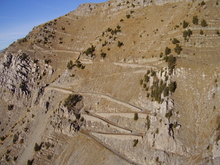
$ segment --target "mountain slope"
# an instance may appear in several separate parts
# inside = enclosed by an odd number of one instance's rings
[[[1,145],[0,155],[2,164],[129,164],[218,164],[220,160],[219,137],[220,137],[219,114],[220,105],[218,101],[220,96],[219,81],[219,49],[220,31],[219,13],[220,5],[215,1],[146,1],[130,1],[112,0],[101,4],[83,4],[78,9],[58,18],[34,28],[26,37],[15,42],[1,54],[0,68],[1,86],[1,115],[0,119],[1,127]]]

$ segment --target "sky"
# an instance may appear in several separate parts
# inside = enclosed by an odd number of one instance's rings
[[[108,1],[106,0],[0,0],[0,50],[7,48],[9,45],[18,39],[25,37],[33,28],[33,27],[49,21],[64,15],[76,9],[80,4],[85,3],[99,3]]]

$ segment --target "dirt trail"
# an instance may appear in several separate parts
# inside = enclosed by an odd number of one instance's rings
[[[119,99],[112,96],[109,96],[109,95],[96,92],[75,92],[70,89],[65,88],[61,87],[53,86],[49,86],[44,90],[55,90],[65,93],[72,94],[76,94],[85,95],[94,96],[94,95],[99,97],[104,98],[108,100],[124,106],[134,110],[134,112],[144,112],[149,113],[149,112],[141,107],[139,107],[130,103],[127,102]]]
[[[140,133],[139,134],[133,133],[110,133],[97,131],[96,131],[85,130],[80,132],[84,132],[87,133],[100,134],[110,136],[114,136],[114,137],[118,136],[119,139],[121,137],[122,138],[130,136],[139,137],[137,136],[141,137],[144,135]]]
[[[98,143],[113,153],[119,157],[125,160],[129,163],[135,165],[139,165],[139,164],[127,158],[120,153],[119,153],[111,148],[111,147],[104,143],[99,139],[90,133],[80,132],[88,136],[93,139]]]
[[[129,131],[132,133],[133,131],[131,129],[120,126],[117,124],[105,118],[98,115],[92,113],[88,113],[88,115],[92,116],[101,120],[102,120],[107,123],[116,127]]]

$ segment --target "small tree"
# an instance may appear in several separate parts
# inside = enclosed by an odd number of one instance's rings
[[[134,119],[135,121],[138,120],[138,113],[135,113],[134,115]]]
[[[118,41],[118,44],[117,44],[119,48],[124,45],[123,42]]]
[[[165,55],[169,55],[171,53],[171,49],[167,47],[165,49]]]
[[[129,19],[130,18],[130,14],[128,14],[125,16]]]
[[[175,92],[175,91],[177,87],[177,85],[176,81],[174,81],[170,83],[169,86],[169,91],[171,92]]]
[[[205,5],[205,2],[203,0],[201,3],[201,6]]]
[[[202,19],[201,24],[202,27],[205,27],[209,25],[207,23],[206,20]]]
[[[193,18],[192,23],[196,25],[198,25],[198,21],[199,21],[197,16],[193,16]]]
[[[102,58],[104,59],[106,57],[106,53],[102,52],[101,55]]]
[[[200,30],[200,35],[203,35],[204,34],[203,30]]]
[[[176,44],[176,47],[174,49],[177,54],[180,54],[182,50],[182,47],[178,44]]]
[[[75,66],[74,65],[71,59],[67,64],[67,68],[70,69],[71,69]]]
[[[184,28],[188,27],[189,23],[184,20],[183,23],[183,28]]]
[[[136,146],[138,143],[138,139],[134,139],[133,143],[134,141],[133,147],[137,147]]]
[[[181,42],[177,39],[175,37],[172,41],[173,44],[176,44]]]
[[[10,104],[9,106],[8,104],[8,110],[13,110],[14,106],[15,105]]]

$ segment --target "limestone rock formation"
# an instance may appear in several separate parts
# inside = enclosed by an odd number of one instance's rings
[[[63,16],[36,27],[25,37],[12,44],[0,54],[0,91],[1,95],[0,138],[0,164],[13,164],[78,165],[116,164],[120,165],[135,164],[139,165],[158,164],[170,165],[185,164],[203,164],[216,165],[220,163],[220,69],[220,24],[219,17],[220,5],[217,0],[202,1],[198,0],[111,0],[105,3],[95,4],[83,4],[77,9]]]

